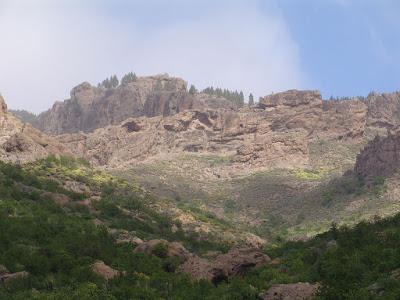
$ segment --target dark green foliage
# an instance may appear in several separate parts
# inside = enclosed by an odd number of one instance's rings
[[[254,104],[254,97],[252,93],[250,93],[249,96],[248,104],[249,106],[253,106]]]
[[[192,84],[189,89],[189,93],[192,95],[196,94],[198,92],[195,86]]]
[[[217,95],[215,96],[226,98],[226,99],[231,101],[240,107],[244,106],[244,95],[242,91],[238,92],[237,90],[235,91],[231,91],[227,89],[216,88],[212,87],[207,87],[201,92],[211,95]]]
[[[9,111],[22,121],[26,123],[35,124],[37,117],[37,115],[28,111],[24,110],[14,110],[10,109]]]
[[[137,81],[137,77],[135,73],[131,72],[128,73],[122,77],[121,81],[121,85],[127,85],[128,83]]]
[[[119,81],[116,75],[114,75],[109,78],[107,78],[100,83],[99,82],[98,87],[102,87],[106,89],[109,89],[118,87],[119,83]]]
[[[212,250],[228,251],[229,245],[198,239],[195,233],[191,235],[183,232],[177,222],[177,232],[171,232],[173,221],[167,216],[155,211],[149,206],[155,198],[111,177],[102,177],[94,170],[69,157],[57,158],[53,156],[34,164],[22,166],[0,163],[0,265],[4,265],[10,272],[28,271],[30,276],[0,286],[0,299],[194,299],[259,299],[259,294],[275,283],[287,283],[304,281],[321,283],[320,299],[398,299],[400,294],[400,215],[385,219],[376,219],[374,223],[362,222],[353,228],[339,227],[333,222],[330,230],[306,242],[285,242],[265,250],[271,257],[280,259],[281,263],[251,270],[243,277],[233,279],[215,286],[205,281],[194,282],[184,275],[175,272],[181,263],[178,258],[167,258],[167,247],[160,243],[151,256],[133,252],[133,245],[116,243],[114,237],[108,233],[110,228],[132,232],[145,239],[156,238],[181,241],[189,250],[197,253]],[[74,202],[61,207],[48,197],[44,196],[42,192],[69,193],[60,182],[62,178],[80,180],[102,196],[97,202],[95,215],[86,207]],[[126,275],[107,282],[90,271],[91,264],[97,260],[101,260],[116,269],[126,271]],[[345,184],[351,179],[346,179],[339,193],[344,194],[357,191]],[[101,220],[104,226],[94,226],[94,218]],[[211,221],[215,218],[211,213],[203,216]],[[378,297],[371,287],[376,287],[382,294]]]
[[[162,243],[158,243],[154,248],[152,252],[153,254],[160,258],[167,258],[168,253],[168,249],[166,244]]]

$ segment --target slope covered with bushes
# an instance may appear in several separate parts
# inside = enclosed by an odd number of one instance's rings
[[[179,224],[168,216],[154,209],[153,205],[157,200],[146,192],[121,180],[90,168],[84,161],[78,161],[63,157],[50,157],[42,161],[22,166],[0,163],[0,271],[6,269],[10,273],[25,271],[30,275],[0,284],[0,299],[256,299],[274,283],[318,282],[321,286],[318,298],[325,299],[396,299],[400,293],[400,215],[370,223],[361,223],[353,228],[338,228],[333,224],[329,231],[306,242],[284,242],[266,247],[265,251],[274,260],[266,266],[249,271],[246,275],[215,285],[205,281],[194,282],[187,276],[176,271],[180,261],[166,257],[160,249],[150,255],[133,252],[135,245],[128,243],[117,243],[119,232],[132,234],[143,239],[162,238],[181,242],[191,251],[200,255],[209,250],[226,251],[229,246],[210,239],[205,241],[182,230]],[[107,280],[93,272],[91,266],[99,260],[121,272],[122,276]]]

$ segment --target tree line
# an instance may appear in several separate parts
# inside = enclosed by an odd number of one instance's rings
[[[98,87],[102,87],[108,89],[115,88],[119,86],[120,84],[123,86],[128,84],[129,83],[137,81],[138,78],[136,74],[132,72],[129,72],[122,77],[121,82],[119,82],[118,77],[115,75],[113,75],[109,78],[107,78],[100,83],[98,83]]]

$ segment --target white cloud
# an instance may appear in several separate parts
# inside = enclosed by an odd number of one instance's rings
[[[212,85],[252,92],[259,96],[275,91],[306,86],[305,76],[301,70],[297,45],[291,36],[284,20],[276,9],[261,12],[256,1],[221,1],[218,6],[209,1],[210,11],[205,10],[192,17],[179,18],[182,2],[171,0],[169,9],[178,11],[173,18],[165,19],[160,13],[160,20],[155,24],[143,22],[144,17],[138,9],[143,8],[143,14],[156,19],[161,0],[148,3],[142,1],[141,5],[123,6],[132,10],[121,15],[111,13],[93,1],[54,1],[38,0],[34,1],[0,0],[0,34],[1,38],[0,73],[0,89],[10,107],[23,108],[37,112],[47,109],[54,101],[68,98],[69,90],[75,85],[86,80],[95,83],[114,73],[120,76],[132,70],[141,75],[167,72],[171,75],[182,77],[201,88]],[[136,5],[139,1],[130,1]]]

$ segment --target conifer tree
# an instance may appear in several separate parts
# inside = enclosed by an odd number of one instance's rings
[[[196,87],[192,84],[190,87],[189,92],[192,96],[193,95],[197,93],[197,91]]]
[[[248,103],[249,106],[253,106],[254,104],[254,97],[252,93],[250,93]]]

